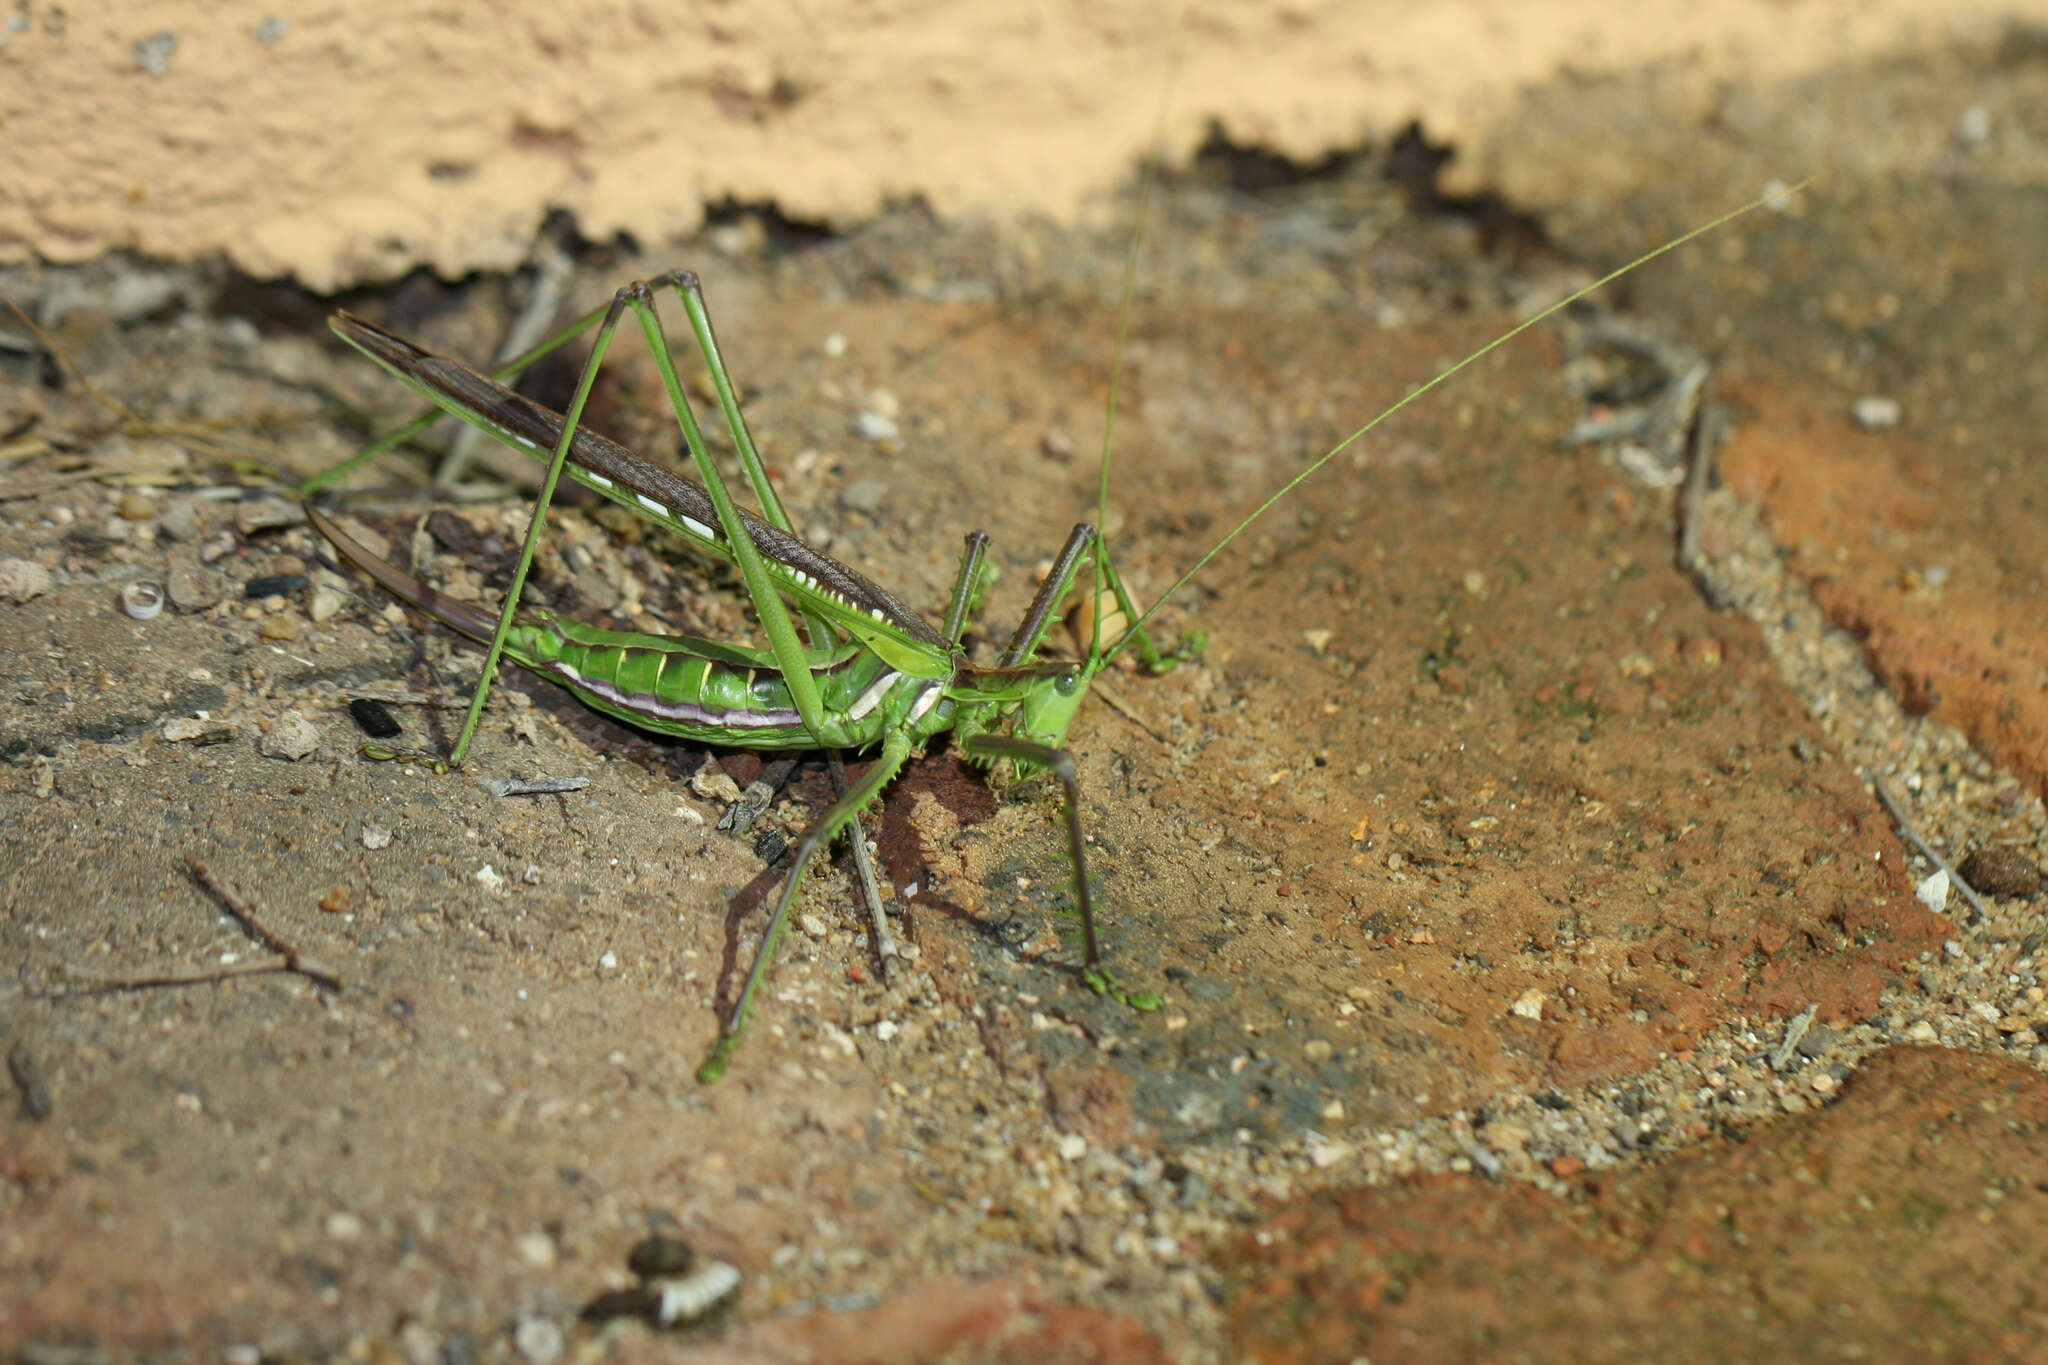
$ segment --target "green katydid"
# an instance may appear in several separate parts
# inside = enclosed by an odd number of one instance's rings
[[[490,644],[479,683],[448,764],[459,767],[473,738],[500,658],[506,656],[565,687],[593,708],[649,730],[706,743],[761,750],[875,750],[872,766],[802,836],[740,994],[698,1076],[707,1081],[722,1073],[736,1046],[806,866],[821,846],[851,825],[923,746],[949,732],[964,756],[1053,773],[1062,784],[1068,856],[1074,873],[1085,981],[1143,1008],[1157,1001],[1123,991],[1104,964],[1087,874],[1074,764],[1062,746],[1094,678],[1126,649],[1158,673],[1201,646],[1162,651],[1144,629],[1160,607],[1265,512],[1392,414],[1532,326],[1620,276],[1766,202],[1760,198],[1653,250],[1530,318],[1401,398],[1299,471],[1206,551],[1149,608],[1137,609],[1093,525],[1076,526],[993,666],[974,664],[961,641],[993,571],[984,567],[985,535],[970,534],[941,627],[935,628],[897,597],[797,538],[762,465],[719,351],[696,275],[678,271],[620,289],[608,307],[593,312],[487,377],[342,312],[331,321],[338,335],[442,409],[548,464],[504,606],[496,617],[443,597],[357,544],[315,510],[312,522],[341,552],[398,596],[454,629]],[[672,530],[702,552],[736,564],[768,642],[766,649],[691,638],[594,629],[544,611],[520,613],[519,600],[555,488],[562,474]],[[617,328],[627,311],[639,320],[702,485],[652,465],[582,425],[582,414]],[[679,380],[654,306],[662,289],[678,295],[760,513],[735,504]],[[499,383],[593,325],[597,333],[565,416],[518,395]],[[1095,581],[1094,603],[1112,596],[1125,625],[1108,641],[1097,610],[1085,658],[1038,657],[1085,565]],[[309,493],[422,429],[423,419],[304,486]],[[1098,499],[1107,508],[1109,439],[1106,435]]]

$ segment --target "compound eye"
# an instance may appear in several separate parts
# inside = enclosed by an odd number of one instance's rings
[[[1055,689],[1061,696],[1070,696],[1077,692],[1083,686],[1083,680],[1079,671],[1069,671],[1059,676],[1055,681]]]

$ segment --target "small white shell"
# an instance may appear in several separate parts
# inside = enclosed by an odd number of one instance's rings
[[[123,611],[133,619],[147,621],[161,615],[166,599],[166,593],[161,584],[150,580],[136,580],[125,585],[121,591],[120,598]]]

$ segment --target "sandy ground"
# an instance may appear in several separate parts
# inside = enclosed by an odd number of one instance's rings
[[[0,635],[6,683],[0,1034],[18,1101],[0,1121],[0,1341],[44,1361],[219,1352],[444,1362],[599,1354],[712,1360],[1561,1358],[1840,1355],[2026,1359],[2043,1351],[2040,1129],[2048,1117],[2039,899],[1921,903],[1926,872],[1865,782],[1877,773],[1949,855],[1995,849],[2014,874],[2041,861],[2039,654],[2040,397],[2016,379],[2038,355],[2038,130],[2023,121],[2040,60],[2020,43],[1841,73],[1700,125],[1663,125],[1646,90],[1598,87],[1540,126],[1602,128],[1629,107],[1644,146],[1710,148],[1669,195],[1574,203],[1536,230],[1504,204],[1410,205],[1373,154],[1303,183],[1251,157],[1219,162],[1166,196],[1130,347],[1109,531],[1140,595],[1158,592],[1263,493],[1397,395],[1606,264],[1802,168],[1822,178],[1793,213],[1759,213],[1632,279],[1609,306],[1713,362],[1730,432],[1703,525],[1704,584],[1674,566],[1671,467],[1652,449],[1560,444],[1576,423],[1655,403],[1661,376],[1617,355],[1599,313],[1540,330],[1359,442],[1166,606],[1163,629],[1207,632],[1204,657],[1164,677],[1120,676],[1074,734],[1113,961],[1164,1007],[1132,1012],[1075,979],[1054,796],[983,781],[938,749],[891,789],[876,836],[916,962],[882,987],[840,869],[816,880],[733,1074],[708,1088],[691,1077],[750,953],[773,850],[717,833],[718,795],[757,763],[639,736],[515,675],[462,776],[361,759],[345,698],[368,687],[462,702],[478,655],[333,567],[266,473],[321,469],[407,412],[394,388],[324,338],[324,301],[230,276],[114,264],[7,279],[79,367],[8,351],[0,559],[22,561]],[[1004,571],[977,644],[1000,640],[1092,488],[1124,230],[947,230],[909,212],[822,242],[743,222],[692,244],[753,424],[807,537],[935,612],[963,531],[989,530]],[[573,506],[554,519],[539,591],[591,618],[740,635],[738,596],[627,518]],[[494,592],[524,516],[515,503],[430,511],[392,463],[347,491],[348,512],[457,595]],[[578,1314],[631,1283],[628,1250],[653,1235],[738,1267],[743,1287],[721,1318],[672,1333]],[[455,354],[489,354],[530,282],[413,280],[342,301]],[[188,874],[196,857],[344,988],[286,974],[108,992],[90,979],[245,964],[266,954]],[[1879,107],[1939,120],[1944,155],[1878,172],[1793,111]],[[593,421],[666,459],[645,364],[622,359]],[[662,264],[580,251],[573,306]],[[480,778],[587,775],[582,792],[498,799]],[[797,829],[827,788],[807,769],[767,823]],[[174,606],[138,622],[119,603],[137,579],[175,584]],[[445,744],[459,712],[397,707],[413,743]],[[1870,432],[1850,417],[1858,396],[1896,398],[1902,421]]]

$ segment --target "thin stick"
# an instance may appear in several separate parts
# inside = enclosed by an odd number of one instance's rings
[[[1925,857],[1948,876],[1953,884],[1980,916],[1989,917],[1990,911],[1987,905],[1951,865],[1919,835],[1883,781],[1873,776],[1871,786],[1908,841]]]
[[[283,969],[304,975],[319,985],[338,991],[343,988],[342,979],[336,972],[301,954],[295,946],[264,924],[249,905],[242,900],[196,857],[188,856],[187,867],[197,882],[212,895],[259,941],[283,956]]]
[[[213,983],[235,977],[270,973],[293,972],[308,976],[318,984],[340,989],[340,980],[318,964],[301,959],[278,957],[204,968],[175,969],[132,975],[105,975],[69,964],[60,964],[58,971],[85,984],[81,989],[41,993],[39,998],[62,998],[69,995]]]

